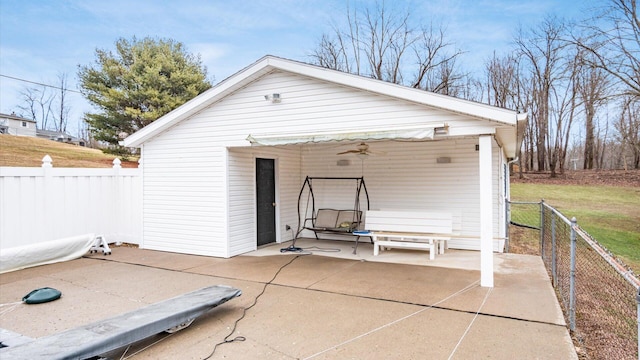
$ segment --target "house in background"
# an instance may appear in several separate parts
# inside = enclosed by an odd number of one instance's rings
[[[481,261],[481,285],[493,287],[493,252],[503,251],[507,221],[505,211],[509,193],[508,162],[518,156],[526,114],[271,56],[266,56],[125,139],[122,145],[141,148],[143,179],[142,248],[219,257],[230,257],[255,250],[261,244],[291,240],[294,235],[288,228],[297,228],[299,221],[300,190],[306,177],[362,177],[366,179],[371,209],[427,210],[452,213],[457,236],[448,243],[450,248],[479,250]],[[316,208],[348,209],[354,206],[354,188],[347,183],[335,182],[314,187]],[[369,146],[372,156],[360,157],[348,152],[364,142]]]
[[[86,140],[70,135],[65,132],[50,130],[37,129],[37,121],[20,117],[14,114],[9,115],[0,113],[0,134],[5,134],[17,136],[21,136],[36,137],[61,142],[82,146],[86,146]]]
[[[56,131],[52,130],[46,130],[38,129],[36,133],[37,137],[50,140],[55,141],[82,146],[86,146],[86,140],[70,135],[65,132]]]
[[[36,137],[36,121],[31,119],[22,118],[14,114],[9,115],[7,114],[0,113],[0,134],[6,134],[18,136],[25,136]]]

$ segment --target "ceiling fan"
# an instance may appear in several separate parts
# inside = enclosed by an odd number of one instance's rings
[[[345,151],[337,153],[337,155],[341,155],[346,154],[353,153],[359,156],[366,156],[374,153],[369,150],[369,145],[364,142],[361,142],[361,143],[357,145],[355,149]]]

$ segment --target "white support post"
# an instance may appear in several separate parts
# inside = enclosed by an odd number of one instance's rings
[[[41,167],[44,168],[52,168],[52,159],[48,154],[44,156],[42,160],[42,164]]]
[[[481,287],[494,287],[493,264],[493,209],[492,202],[493,198],[492,189],[492,136],[488,135],[481,135],[479,138],[479,169],[480,215],[481,280]]]
[[[123,198],[122,189],[125,187],[122,185],[121,168],[122,170],[121,161],[119,158],[115,158],[112,162],[113,166],[112,167],[113,175],[111,180],[112,182],[112,188],[113,194],[109,200],[112,211],[110,211],[111,217],[109,221],[116,224],[125,224],[126,220],[122,217],[126,214],[120,207],[123,202]],[[114,234],[113,232],[109,234],[113,240]],[[98,237],[104,239],[104,233]],[[117,232],[116,238],[122,235]],[[118,238],[116,242],[121,242]],[[106,241],[103,242],[107,245]]]
[[[37,237],[41,241],[49,241],[58,238],[56,229],[55,218],[54,214],[58,212],[55,201],[55,188],[53,181],[52,171],[53,169],[52,159],[48,154],[43,157],[41,166],[43,175],[42,180],[42,195],[40,200],[43,206],[37,208],[37,216],[44,221],[36,228]]]

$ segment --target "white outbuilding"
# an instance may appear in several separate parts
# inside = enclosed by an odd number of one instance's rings
[[[365,179],[370,209],[392,209],[438,211],[452,214],[456,236],[447,244],[449,248],[480,250],[481,254],[481,286],[493,286],[493,252],[503,252],[506,234],[506,205],[509,195],[509,162],[518,156],[526,114],[271,56],[266,56],[125,139],[122,145],[141,148],[143,180],[142,248],[226,258],[256,250],[263,243],[291,241],[300,225],[300,213],[308,210],[308,195],[300,192],[306,178]],[[356,189],[350,179],[314,183],[315,208],[353,208]]]

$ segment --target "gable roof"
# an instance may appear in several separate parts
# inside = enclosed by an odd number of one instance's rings
[[[274,70],[279,70],[362,90],[440,109],[469,116],[474,118],[488,120],[503,125],[510,125],[516,127],[518,123],[526,121],[526,113],[519,114],[512,110],[505,109],[413,88],[321,67],[283,58],[267,55],[219,83],[213,87],[124,139],[121,144],[128,147],[138,147],[148,140],[172,127],[181,121],[202,110],[232,93]]]

